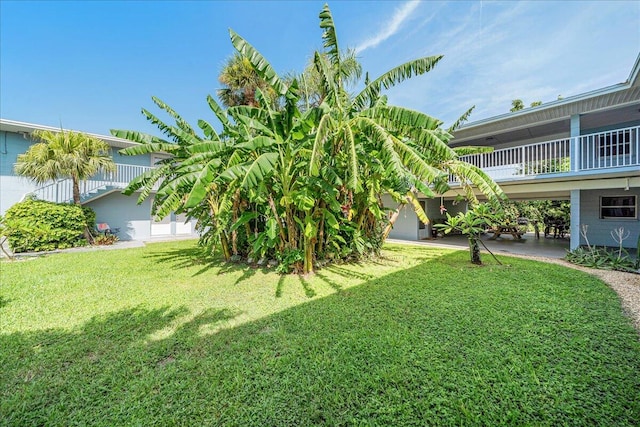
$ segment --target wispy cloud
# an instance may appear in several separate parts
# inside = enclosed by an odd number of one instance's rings
[[[528,106],[532,101],[552,102],[560,95],[567,97],[614,84],[626,79],[637,54],[640,34],[630,35],[624,29],[640,17],[640,7],[625,2],[626,8],[603,7],[604,3],[558,3],[552,8],[538,2],[504,2],[472,3],[450,2],[445,5],[444,10],[414,37],[417,42],[410,47],[419,55],[444,54],[444,58],[429,76],[412,79],[387,91],[390,103],[402,105],[432,114],[448,123],[452,122],[471,105],[476,105],[472,121],[508,112],[512,99],[521,98]],[[384,58],[390,57],[399,54],[392,50]],[[606,22],[620,22],[613,28]]]
[[[395,11],[395,13],[386,27],[382,29],[376,34],[362,42],[356,48],[356,52],[361,52],[369,48],[374,47],[396,34],[402,28],[402,24],[409,18],[412,13],[420,3],[418,0],[412,0],[407,2]]]

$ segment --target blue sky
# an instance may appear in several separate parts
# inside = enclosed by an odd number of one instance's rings
[[[204,99],[219,88],[217,76],[222,64],[233,52],[227,31],[231,27],[261,51],[279,73],[302,70],[314,50],[322,47],[317,15],[325,2],[207,1],[74,2],[70,1],[21,2],[2,0],[0,4],[0,114],[3,118],[104,134],[115,128],[157,133],[139,112],[143,106],[155,112],[150,96],[158,96],[194,125],[199,118],[214,121]],[[434,70],[388,91],[390,102],[421,111],[451,123],[471,105],[477,105],[471,121],[507,112],[513,98],[522,98],[526,104],[538,100],[547,102],[625,81],[640,51],[640,1],[497,2],[493,1],[409,2],[334,1],[330,3],[341,47],[356,48],[364,69],[374,76],[411,59],[443,53],[444,58]]]

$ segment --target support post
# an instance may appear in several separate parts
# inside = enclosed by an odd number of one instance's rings
[[[570,195],[570,250],[576,250],[580,245],[581,238],[580,231],[580,190],[571,190]]]
[[[572,172],[576,172],[579,170],[580,158],[581,155],[580,150],[580,114],[571,115],[570,122],[570,168]]]

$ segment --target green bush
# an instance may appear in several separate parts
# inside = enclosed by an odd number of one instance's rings
[[[91,218],[92,211],[86,217],[82,207],[70,204],[59,204],[36,200],[26,200],[12,206],[7,211],[5,217],[5,225],[10,231],[8,239],[11,248],[15,253],[32,251],[37,252],[81,246],[88,244],[83,237],[83,230],[87,223],[87,217]],[[32,224],[41,231],[35,232],[18,225],[26,222]],[[95,213],[92,220],[95,221]],[[43,228],[47,232],[42,232]]]
[[[88,230],[94,230],[96,227],[96,214],[94,210],[89,207],[83,206],[82,209],[86,220],[85,220]]]

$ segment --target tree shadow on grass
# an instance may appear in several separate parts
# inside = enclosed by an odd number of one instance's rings
[[[3,296],[0,296],[0,309],[1,309],[8,305],[11,300]]]
[[[316,291],[312,288],[308,280],[307,281],[304,275],[298,275],[298,278],[304,290],[305,294],[308,298],[312,298],[317,295]]]
[[[223,259],[218,255],[207,254],[203,248],[199,247],[184,248],[161,251],[153,251],[144,256],[165,267],[169,267],[173,269],[179,269],[190,268],[196,266],[202,266],[202,268],[195,273],[194,276],[202,274],[213,268],[222,267],[225,263]]]
[[[106,424],[125,425],[127,417],[118,419],[118,406],[109,401],[109,396],[116,396],[128,406],[135,407],[135,394],[147,387],[161,385],[157,370],[199,351],[194,343],[204,338],[203,330],[211,329],[240,314],[226,309],[208,309],[176,328],[173,334],[159,340],[149,339],[154,333],[170,327],[182,317],[189,314],[186,308],[171,309],[167,307],[156,309],[134,308],[92,318],[78,330],[72,331],[57,329],[0,335],[0,364],[4,370],[0,383],[0,425],[22,425],[67,424],[81,412],[82,424],[94,424],[91,413],[112,420]]]
[[[155,260],[153,261],[164,266],[169,266],[173,269],[183,269],[198,266],[203,266],[192,275],[197,276],[205,273],[213,269],[218,269],[218,274],[242,272],[242,275],[237,279],[236,284],[248,279],[254,275],[259,271],[266,273],[270,270],[265,267],[254,265],[250,265],[244,262],[228,262],[223,259],[221,255],[215,255],[207,254],[203,248],[195,247],[149,253],[146,257]]]
[[[315,273],[316,276],[326,283],[338,293],[343,291],[343,286],[331,279],[325,274],[320,270]]]
[[[151,341],[148,336],[170,327],[187,314],[186,309],[132,309],[94,318],[75,331],[57,329],[0,335],[0,425],[346,425],[350,424],[413,425],[419,420],[438,425],[561,425],[569,415],[576,425],[634,425],[640,415],[640,378],[640,344],[629,322],[622,315],[615,295],[597,280],[566,280],[579,272],[518,260],[518,276],[511,270],[488,275],[486,270],[460,269],[467,264],[465,254],[455,253],[444,257],[447,264],[426,263],[374,279],[346,291],[310,301],[234,328],[220,329],[224,322],[239,314],[212,308],[175,328],[173,333]]]

